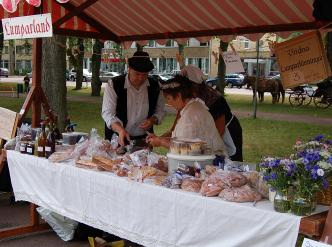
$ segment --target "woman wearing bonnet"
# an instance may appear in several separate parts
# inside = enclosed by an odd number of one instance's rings
[[[169,148],[171,138],[186,139],[199,139],[207,143],[208,147],[217,155],[228,156],[223,142],[214,123],[214,121],[205,104],[201,99],[194,97],[194,84],[186,77],[178,75],[169,80],[161,87],[163,91],[164,97],[168,105],[175,108],[178,112],[179,116],[172,132],[171,136],[161,136],[159,137],[151,134],[147,138],[147,140],[152,146],[157,147],[161,146],[164,147]]]
[[[198,68],[192,65],[187,65],[181,70],[180,74],[186,77],[191,81],[195,83],[193,84],[194,90],[194,95],[204,101],[206,106],[208,107],[208,110],[214,119],[215,125],[219,133],[223,140],[231,160],[236,161],[243,161],[242,146],[243,141],[242,136],[242,129],[239,120],[233,115],[229,106],[224,97],[216,90],[208,86],[204,82],[204,75],[202,71]],[[170,136],[174,128],[179,117],[179,111],[172,127],[169,131],[162,135],[165,137]]]

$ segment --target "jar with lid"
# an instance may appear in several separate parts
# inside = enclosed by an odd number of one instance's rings
[[[28,152],[26,150],[27,146],[27,142],[23,141],[20,143],[20,153],[25,154]]]
[[[33,142],[28,142],[27,146],[26,147],[26,153],[30,155],[34,155],[35,143]]]

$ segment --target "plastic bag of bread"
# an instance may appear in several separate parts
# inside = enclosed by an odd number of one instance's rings
[[[116,175],[122,177],[127,177],[128,175],[128,173],[130,169],[130,167],[126,164],[121,163],[118,167],[118,170],[116,171]]]
[[[151,184],[161,186],[164,182],[166,180],[167,176],[153,176],[151,177],[145,178],[143,181],[143,183]]]
[[[261,200],[262,198],[260,194],[248,185],[244,185],[244,186],[233,188],[227,188],[221,191],[219,195],[219,197],[228,201],[237,202],[252,202]]]
[[[168,171],[168,166],[167,157],[163,156],[159,156],[158,158],[159,158],[157,162],[151,162],[153,161],[150,156],[149,154],[148,159],[148,165],[156,168],[167,173]]]
[[[202,186],[203,180],[202,180],[199,178],[193,177],[189,176],[191,177],[186,177],[182,179],[181,189],[187,191],[192,192],[196,192],[197,194],[200,190]]]
[[[118,167],[122,161],[122,159],[121,158],[115,159],[110,159],[100,156],[93,156],[92,159],[93,162],[98,164],[98,169],[103,171],[107,171],[114,172],[118,170]]]
[[[209,176],[216,172],[217,171],[217,167],[212,165],[206,165],[205,168],[205,173],[208,177]]]
[[[165,180],[162,184],[162,186],[172,189],[180,189],[182,182],[182,174],[180,174],[176,172],[175,172],[168,176],[167,176]]]
[[[263,180],[263,177],[259,172],[255,171],[249,171],[251,172],[246,172],[242,174],[247,178],[248,182],[248,184],[258,192],[265,198],[268,198],[269,190],[267,183]]]
[[[136,166],[144,166],[148,164],[147,162],[147,158],[149,154],[149,150],[145,149],[144,149],[137,151],[129,155],[135,167]]]
[[[223,181],[224,177],[221,172],[216,172],[206,178],[201,187],[200,193],[204,196],[212,197],[213,196],[217,196],[223,189],[227,187],[226,183]]]
[[[218,172],[222,178],[224,182],[229,187],[239,187],[244,185],[248,182],[247,181],[246,177],[241,174],[237,172],[231,171],[227,171],[219,170]]]

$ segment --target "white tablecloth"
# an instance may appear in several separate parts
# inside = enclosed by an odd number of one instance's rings
[[[239,246],[253,247],[279,246],[286,247],[295,245],[299,229],[300,217],[274,212],[271,202],[267,201],[258,202],[255,207],[250,203],[237,203],[227,202],[220,199],[203,197],[198,194],[130,181],[126,178],[122,178],[108,172],[103,172],[79,168],[68,164],[52,163],[45,159],[18,153],[14,151],[8,151],[8,161],[12,183],[16,199],[28,201],[51,210],[75,220],[95,227],[146,246],[187,246],[193,247],[220,246],[224,247]]]

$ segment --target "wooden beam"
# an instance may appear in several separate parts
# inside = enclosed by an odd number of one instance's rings
[[[96,20],[85,13],[84,12],[80,12],[77,16],[84,21],[94,28],[99,32],[105,34],[109,39],[118,43],[120,42],[119,37],[106,27],[102,24]],[[63,3],[61,4],[56,1],[53,1],[68,10],[70,12],[74,12],[77,7],[70,3],[71,2]],[[55,34],[55,32],[57,28],[56,27],[53,31]]]
[[[139,35],[121,36],[119,37],[121,41],[132,41],[143,40],[166,39],[184,38],[197,37],[211,36],[226,35],[236,35],[258,33],[269,33],[287,31],[294,31],[311,30],[320,28],[327,24],[327,22],[309,22],[305,23],[300,23],[286,24],[274,25],[252,26],[248,27],[230,28],[216,29],[212,30],[208,30],[181,32],[160,33]]]
[[[327,219],[327,215],[328,211],[305,217],[302,218],[300,222],[300,227],[299,231],[300,233],[305,235],[310,236],[320,237],[322,234],[324,228],[326,217]]]
[[[100,33],[88,31],[74,30],[63,28],[56,28],[58,29],[54,29],[53,32],[55,34],[67,36],[72,36],[86,38],[92,38],[99,39],[116,41],[111,38],[114,38],[109,36],[105,33]]]
[[[53,24],[53,28],[55,29],[60,27],[60,26],[71,18],[78,15],[79,14],[84,10],[99,0],[88,0],[79,6],[75,8],[75,10],[70,12],[66,15],[59,19],[54,23]]]
[[[30,225],[24,226],[17,228],[1,229],[0,234],[0,240],[11,237],[13,237],[26,234],[37,232],[48,230],[50,230],[50,228],[48,224],[44,223],[45,224],[41,224],[35,225],[36,226]]]
[[[32,62],[33,66],[32,77],[32,86],[35,87],[34,92],[33,90],[32,109],[32,127],[34,128],[39,126],[40,125],[41,113],[41,100],[40,96],[41,82],[42,76],[41,78],[42,68],[42,38],[38,38],[33,40],[33,53]]]

